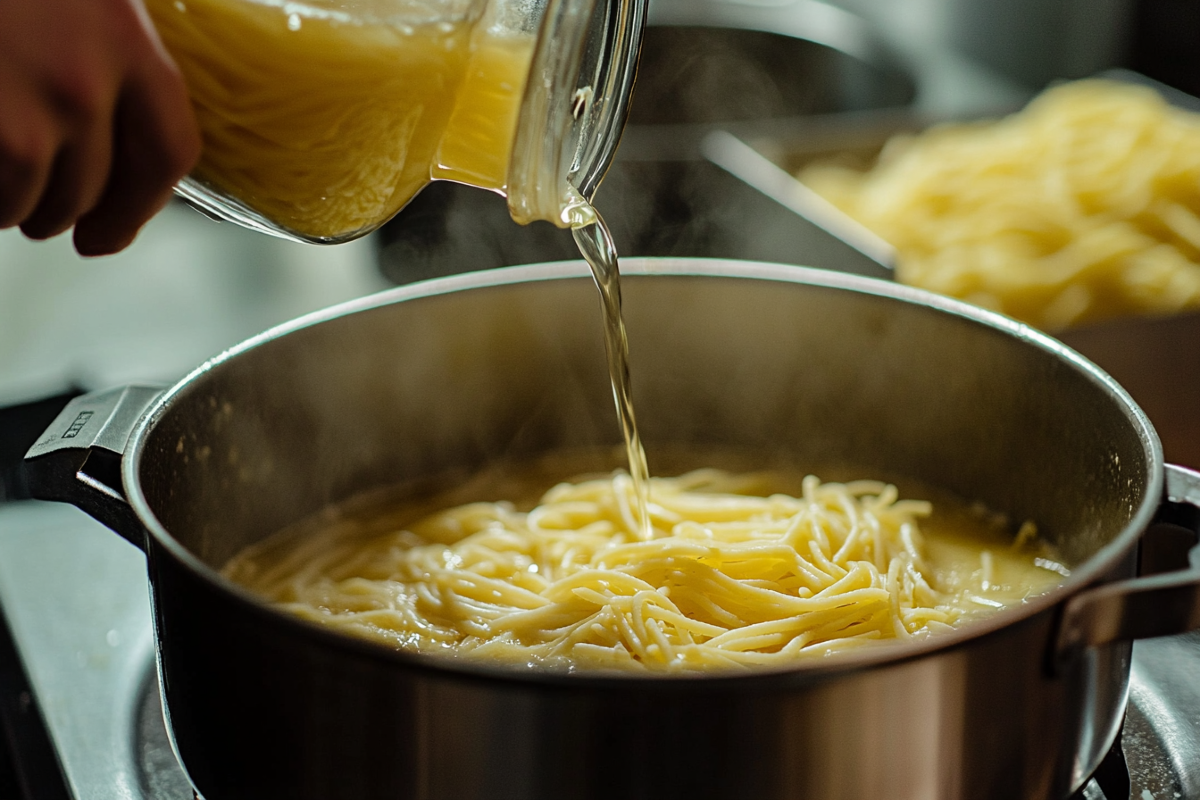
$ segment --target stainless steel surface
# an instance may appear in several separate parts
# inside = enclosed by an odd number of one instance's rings
[[[144,531],[124,501],[119,474],[119,460],[128,442],[129,434],[151,403],[162,394],[162,387],[130,386],[79,396],[69,403],[27,453],[23,470],[32,498],[63,500],[70,497],[69,502],[95,517],[139,547],[144,543]]]
[[[173,750],[165,723],[158,679],[152,664],[148,664],[144,674],[145,679],[136,703],[137,716],[136,729],[133,733],[138,770],[146,800],[198,800],[190,783]]]
[[[1114,565],[1140,534],[1125,524],[1148,522],[1159,499],[1161,454],[1147,420],[1115,383],[1050,337],[999,315],[919,290],[820,270],[709,259],[626,259],[627,311],[648,435],[667,443],[732,445],[815,463],[838,463],[926,477],[937,484],[1039,523],[1072,564],[1099,553],[1101,560],[1076,570],[1069,583],[1079,587]],[[581,261],[468,274],[365,298],[268,331],[205,365],[158,400],[136,438],[135,458],[180,454],[179,473],[139,475],[136,459],[123,462],[126,487],[145,491],[150,507],[170,517],[156,520],[210,565],[225,562],[227,542],[203,538],[206,515],[228,518],[244,538],[269,533],[308,510],[407,475],[426,475],[539,452],[548,442],[560,446],[616,443],[602,358],[599,331],[583,323],[596,314]],[[231,448],[239,436],[252,436],[255,447],[236,447],[241,482],[259,487],[282,482],[303,506],[263,497],[229,508],[230,479],[200,480],[225,464],[219,453],[191,459],[187,448],[218,434],[212,445]],[[1104,491],[1081,497],[1081,508],[1067,508],[1043,488],[1055,475],[1075,476]],[[384,397],[398,402],[407,416],[378,428],[361,422],[378,414]],[[158,495],[186,474],[187,508],[158,503]],[[421,348],[391,349],[381,363],[373,342],[421,342]],[[434,435],[448,440],[397,454],[394,442],[427,442]],[[332,429],[315,443],[310,434],[317,422]],[[1026,473],[1000,476],[997,469],[1020,464]],[[981,394],[1003,374],[1015,382]],[[354,390],[367,375],[374,395]],[[358,455],[351,463],[338,456],[347,445]],[[948,376],[932,396],[932,375]],[[514,423],[529,440],[508,438]],[[456,383],[468,377],[476,383],[468,393]],[[1070,403],[1071,413],[1060,418],[1058,402]],[[314,460],[335,472],[311,470]]]
[[[743,679],[633,683],[500,672],[465,663],[433,664],[259,611],[206,569],[283,525],[357,490],[544,450],[612,441],[610,412],[596,332],[578,324],[595,310],[591,286],[572,263],[473,275],[403,290],[270,332],[208,366],[167,394],[135,437],[123,471],[129,495],[152,532],[150,551],[168,703],[180,751],[207,796],[250,790],[221,772],[253,740],[289,744],[235,779],[317,796],[310,783],[348,775],[329,743],[301,735],[321,719],[338,719],[339,741],[375,726],[422,757],[398,773],[371,760],[378,781],[418,780],[420,796],[550,795],[570,784],[583,794],[691,792],[695,788],[642,768],[614,776],[589,765],[592,758],[633,763],[618,739],[608,757],[583,742],[616,725],[631,703],[643,709],[640,735],[675,719],[672,756],[696,767],[724,764],[705,775],[710,790],[763,796],[1058,797],[1083,783],[1115,737],[1125,700],[1129,647],[1089,649],[1061,675],[1048,675],[1057,605],[1089,583],[1132,575],[1132,546],[1160,500],[1161,456],[1151,429],[1117,386],[1047,337],[986,312],[893,285],[786,267],[692,260],[644,262],[627,262],[626,306],[640,383],[634,385],[648,444],[735,447],[809,464],[834,462],[917,476],[1038,523],[1077,569],[1059,592],[925,644],[870,651]],[[303,665],[318,660],[328,691],[297,698],[278,687],[311,680]],[[219,641],[196,601],[225,608]],[[435,699],[433,717],[408,709],[410,693]],[[420,341],[422,348],[378,353],[377,342]],[[179,594],[184,584],[205,587],[205,597]],[[856,753],[854,773],[842,771],[846,751]],[[374,686],[369,699],[348,696]]]
[[[128,442],[129,433],[150,405],[163,392],[161,388],[127,386],[90,394],[86,404],[80,402],[69,405],[49,427],[41,439],[34,444],[26,456],[30,459],[36,459],[62,450],[97,447],[118,454],[123,452]]]
[[[1172,564],[1169,572],[1110,583],[1083,591],[1070,599],[1064,609],[1059,631],[1056,657],[1059,662],[1073,658],[1082,648],[1102,646],[1113,642],[1154,637],[1185,632],[1200,628],[1200,542],[1196,541],[1196,520],[1200,511],[1200,473],[1169,464],[1166,468],[1166,503],[1159,515],[1161,519],[1186,525],[1193,533],[1187,556]]]
[[[1200,634],[1193,634],[1138,642],[1135,646],[1131,680],[1130,703],[1123,739],[1136,800],[1193,800],[1200,797],[1200,680]]]
[[[139,551],[75,509],[63,505],[28,501],[0,506],[0,603],[19,647],[26,671],[60,761],[71,797],[81,800],[113,800],[142,797],[131,735],[138,691],[154,651],[144,557]]]
[[[1152,420],[1162,440],[1166,458],[1174,463],[1200,468],[1200,398],[1200,371],[1189,366],[1200,363],[1200,314],[1192,312],[1161,318],[1142,318],[1118,320],[1065,331],[1058,334],[1059,338],[1104,368],[1127,389]]]

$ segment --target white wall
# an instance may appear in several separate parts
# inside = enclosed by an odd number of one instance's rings
[[[78,380],[87,388],[100,388],[135,381],[169,382],[223,349],[275,324],[306,312],[384,288],[375,266],[374,246],[369,238],[334,247],[295,244],[208,219],[175,202],[152,220],[132,247],[117,256],[85,260],[74,254],[68,234],[46,242],[29,242],[16,230],[0,231],[0,405],[36,398]]]

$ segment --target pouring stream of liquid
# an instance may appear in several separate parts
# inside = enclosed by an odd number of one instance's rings
[[[624,439],[634,497],[634,511],[640,537],[645,540],[654,538],[649,516],[649,476],[645,452],[638,433],[632,402],[630,376],[628,361],[628,341],[622,314],[622,304],[617,255],[609,230],[599,214],[595,212],[594,223],[572,229],[574,240],[591,269],[600,294],[604,319],[605,346],[614,400]]]

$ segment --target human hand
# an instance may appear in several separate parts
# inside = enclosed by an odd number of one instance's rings
[[[74,243],[79,254],[93,256],[114,253],[130,244],[143,224],[168,202],[173,184],[190,170],[200,153],[200,136],[181,76],[161,44],[139,0],[0,0],[0,229],[17,226],[32,239],[50,238],[74,226]]]

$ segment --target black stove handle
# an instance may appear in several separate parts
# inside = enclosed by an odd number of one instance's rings
[[[132,434],[155,401],[163,394],[162,387],[133,385],[76,397],[68,402],[27,451],[22,466],[24,484],[31,498],[66,502],[76,506],[106,525],[143,550],[146,531],[126,499],[121,474],[122,457]]]
[[[84,390],[77,387],[71,387],[59,394],[34,401],[0,408],[0,502],[29,499],[30,494],[22,464],[25,454],[38,438],[71,400],[83,394]]]

